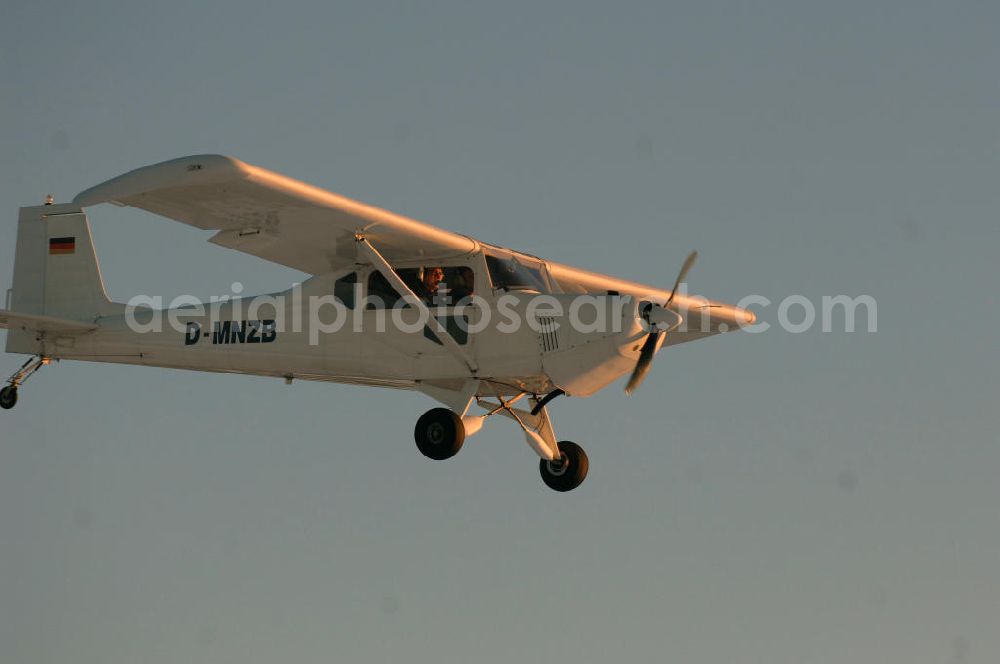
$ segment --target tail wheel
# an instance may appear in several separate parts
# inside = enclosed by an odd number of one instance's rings
[[[422,415],[416,423],[414,434],[416,444],[420,452],[429,458],[436,460],[443,460],[453,457],[461,448],[464,442],[465,434],[465,429],[461,419],[457,414],[447,408],[435,408]]]
[[[18,392],[16,387],[8,385],[1,389],[0,390],[0,408],[7,410],[11,409],[17,404]]]
[[[560,441],[558,445],[561,455],[560,460],[556,461],[540,460],[540,473],[545,484],[554,491],[565,492],[573,490],[583,482],[587,475],[589,467],[589,460],[584,450],[578,445],[570,441]]]

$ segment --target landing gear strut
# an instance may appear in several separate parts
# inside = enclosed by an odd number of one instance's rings
[[[8,384],[0,390],[0,408],[7,410],[11,409],[16,405],[18,398],[18,387],[43,366],[49,365],[51,359],[45,356],[39,356],[36,358],[32,358],[25,362],[20,369],[11,376],[7,381]]]

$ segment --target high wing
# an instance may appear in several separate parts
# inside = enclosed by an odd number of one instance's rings
[[[194,155],[139,168],[79,193],[73,202],[84,207],[106,202],[140,208],[206,230],[218,231],[209,240],[216,244],[243,252],[314,275],[325,274],[356,263],[356,234],[361,233],[390,261],[446,258],[475,251],[477,243],[472,239],[347,198],[258,167],[221,155]]]

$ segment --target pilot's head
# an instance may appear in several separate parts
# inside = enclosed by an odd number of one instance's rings
[[[432,292],[436,292],[444,277],[444,273],[442,268],[437,266],[424,268],[422,282],[427,291]]]

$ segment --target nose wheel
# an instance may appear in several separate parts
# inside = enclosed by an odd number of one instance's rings
[[[559,461],[540,460],[539,468],[543,482],[551,489],[561,492],[568,492],[578,487],[586,478],[589,468],[589,460],[584,450],[574,442],[561,440],[558,444],[560,455]]]

